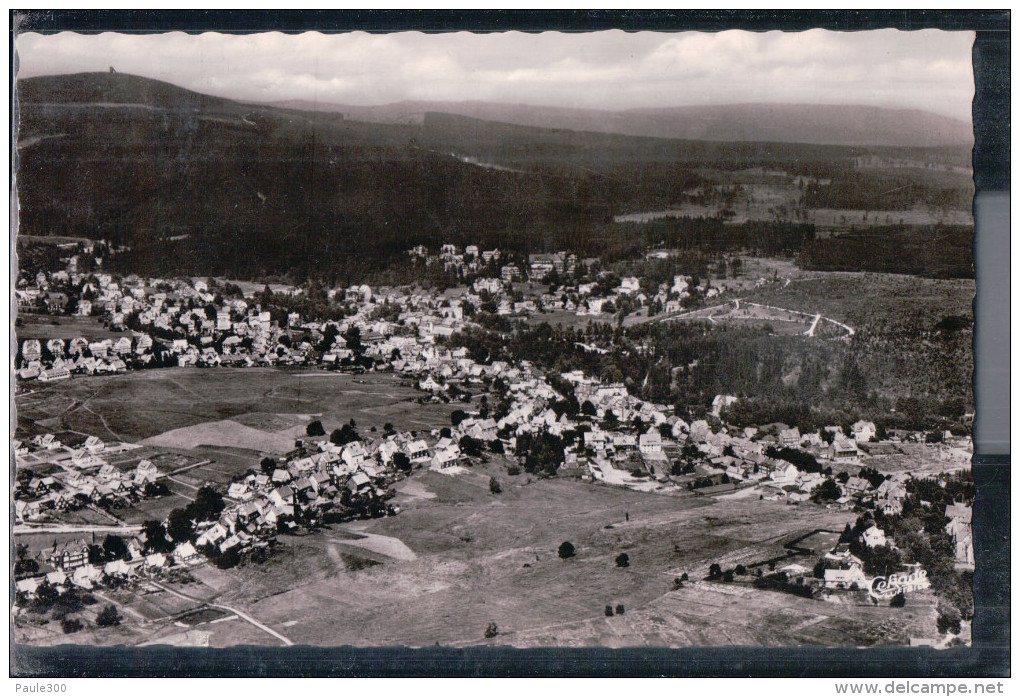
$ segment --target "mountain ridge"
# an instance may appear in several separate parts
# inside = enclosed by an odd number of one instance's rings
[[[148,105],[167,110],[179,111],[199,108],[235,111],[251,106],[339,114],[350,120],[374,124],[421,125],[427,113],[448,114],[519,126],[644,137],[721,142],[766,142],[853,146],[934,147],[973,145],[972,127],[964,121],[916,109],[897,109],[866,105],[789,104],[740,104],[636,108],[615,110],[541,106],[472,100],[457,102],[408,100],[377,106],[361,106],[307,100],[243,101],[206,94],[167,82],[123,73],[75,73],[18,79],[18,98],[25,103]]]
[[[487,102],[476,100],[458,102],[404,101],[376,106],[360,106],[304,100],[285,100],[262,103],[268,106],[343,114],[352,120],[400,124],[419,124],[427,113],[443,113],[523,126],[685,140],[705,140],[723,142],[746,142],[759,141],[858,146],[933,147],[970,145],[973,141],[971,126],[963,121],[916,109],[896,109],[866,105],[784,104],[737,104],[624,109],[619,111]]]

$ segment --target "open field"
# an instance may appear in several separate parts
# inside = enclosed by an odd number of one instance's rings
[[[527,480],[526,476],[508,477],[492,464],[453,477],[425,471],[408,480],[395,502],[404,510],[396,517],[349,523],[307,535],[282,537],[270,561],[215,573],[230,578],[216,601],[238,607],[296,643],[340,645],[465,645],[486,643],[482,635],[489,621],[497,622],[501,635],[490,642],[522,646],[575,645],[844,644],[846,606],[756,590],[740,583],[728,587],[699,582],[712,562],[746,564],[788,554],[783,543],[817,529],[840,530],[854,515],[809,505],[791,507],[778,503],[645,494],[572,480]],[[854,641],[863,645],[903,641],[935,629],[930,605],[920,599],[898,615],[883,607],[851,607]],[[218,633],[255,631],[235,622],[213,624],[213,645]],[[561,561],[555,550],[566,539],[577,547],[577,557]],[[493,497],[487,490],[491,473],[503,479],[505,493]],[[686,571],[695,583],[671,592],[672,579]],[[624,615],[607,619],[601,610],[607,604],[626,606]],[[630,567],[620,570],[612,561],[623,550],[630,556]]]
[[[415,404],[420,393],[393,374],[371,373],[360,376],[303,369],[247,368],[167,368],[110,376],[82,377],[42,386],[16,399],[20,427],[28,427],[31,422],[49,431],[68,429],[133,443],[165,434],[159,445],[192,448],[203,445],[260,449],[249,437],[252,427],[266,434],[265,450],[270,451],[304,432],[304,426],[313,418],[320,418],[328,431],[353,419],[364,430],[390,422],[399,430],[429,429],[449,424],[449,415],[457,406]],[[166,433],[203,425],[197,432]],[[235,417],[255,426],[229,421]],[[262,431],[258,426],[274,429]]]
[[[131,331],[116,331],[104,326],[99,318],[88,317],[43,315],[19,312],[17,318],[23,323],[15,329],[19,342],[28,339],[38,339],[43,340],[56,339],[67,340],[78,337],[83,337],[89,340],[115,339],[124,336],[131,336]]]
[[[886,211],[839,209],[803,209],[803,217],[798,217],[797,221],[811,223],[817,226],[821,236],[846,232],[853,229],[896,224],[919,225],[973,225],[974,221],[969,211],[959,210],[944,210],[923,207],[906,210],[890,210]],[[714,205],[682,204],[669,209],[615,216],[614,223],[641,223],[666,218],[710,218],[718,215],[722,207]],[[746,207],[739,206],[732,217],[727,220],[728,224],[736,225],[751,221],[773,221],[791,218],[788,214],[784,216],[778,215],[775,209],[780,206],[797,205],[791,201],[764,196]]]
[[[969,279],[930,279],[904,275],[857,272],[806,272],[786,286],[772,285],[748,293],[742,298],[749,302],[758,302],[811,313],[820,312],[856,327],[875,323],[886,324],[907,320],[922,320],[930,329],[942,318],[948,315],[971,316],[976,283]]]
[[[116,630],[90,630],[90,639],[100,644],[176,643],[221,646],[233,644],[280,645],[278,638],[229,613],[200,609],[204,602],[235,608],[299,645],[442,645],[509,644],[522,647],[547,646],[828,645],[906,643],[910,637],[934,635],[934,605],[927,593],[912,594],[905,610],[872,606],[861,598],[832,603],[752,588],[744,578],[730,585],[704,582],[710,563],[753,565],[776,557],[804,563],[810,558],[793,555],[784,545],[819,529],[839,531],[854,515],[810,505],[649,494],[568,479],[530,480],[526,475],[506,476],[498,460],[454,476],[420,471],[402,484],[395,502],[403,511],[395,517],[348,523],[297,536],[281,536],[270,560],[222,571],[205,564],[192,570],[193,582],[170,585],[193,601],[156,588],[116,591],[114,599],[129,616]],[[19,638],[43,644],[62,640],[48,624],[42,628],[18,626]],[[805,537],[800,546],[826,548],[835,532]],[[574,559],[559,559],[556,548],[567,539],[578,549]],[[487,482],[493,474],[503,482],[503,494],[490,495]],[[500,635],[487,641],[482,634],[489,622],[497,623]],[[614,558],[622,551],[631,557],[628,568],[615,567]],[[624,615],[604,616],[605,605],[624,605]],[[672,580],[686,571],[692,580],[674,591]]]

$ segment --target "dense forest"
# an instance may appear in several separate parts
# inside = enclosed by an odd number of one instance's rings
[[[644,246],[793,255],[807,245],[806,260],[820,268],[833,262],[809,225],[782,222],[726,224],[724,216],[631,226],[612,224],[613,216],[629,210],[653,210],[683,202],[685,191],[714,184],[710,171],[735,172],[755,167],[833,179],[832,191],[805,191],[819,205],[854,206],[853,192],[885,191],[911,176],[852,171],[853,158],[865,154],[954,163],[961,158],[956,148],[859,148],[800,144],[700,142],[523,127],[431,113],[416,125],[358,123],[336,114],[300,111],[231,102],[133,76],[102,73],[20,80],[17,165],[21,233],[33,235],[63,235],[102,239],[130,248],[111,261],[116,270],[154,275],[225,275],[238,278],[285,277],[298,283],[312,276],[330,284],[352,282],[385,272],[410,246],[472,243],[521,253],[565,249],[612,260],[637,257]],[[969,193],[919,169],[919,186],[901,186],[889,206],[921,201],[935,205],[958,205]],[[959,275],[934,262],[904,272]],[[900,259],[913,248],[895,247],[888,259]]]
[[[799,261],[802,268],[826,271],[862,271],[910,274],[939,278],[973,278],[975,271],[973,260],[973,228],[969,226],[914,226],[895,225],[876,227],[822,239],[811,240],[804,245]]]
[[[910,345],[912,338],[862,336],[850,344],[804,341],[802,337],[776,334],[758,328],[713,326],[706,323],[647,324],[625,330],[598,322],[583,330],[540,325],[533,327],[508,324],[504,319],[478,316],[489,330],[468,330],[451,338],[450,343],[467,347],[475,360],[513,359],[527,360],[556,374],[578,369],[607,381],[624,383],[631,393],[654,402],[674,405],[687,418],[704,418],[716,394],[731,394],[742,398],[726,417],[736,425],[782,422],[810,430],[834,423],[848,425],[864,417],[890,428],[958,427],[961,416],[973,406],[959,397],[968,369],[967,363],[934,365],[941,353],[938,346],[918,346],[912,356],[919,370],[901,370],[891,357],[890,343]],[[585,347],[594,342],[613,347],[606,353],[592,352]]]

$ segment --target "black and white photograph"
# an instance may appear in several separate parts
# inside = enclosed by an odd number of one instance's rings
[[[30,647],[663,647],[969,647],[974,617],[974,317],[973,30],[799,31],[295,32],[19,32],[13,40],[12,371],[12,637]]]

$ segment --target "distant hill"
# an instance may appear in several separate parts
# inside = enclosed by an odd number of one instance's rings
[[[233,105],[240,107],[236,102],[195,92],[169,83],[133,75],[112,72],[108,73],[84,73],[44,76],[18,80],[19,98],[21,102],[35,104],[77,104],[138,105],[176,111],[186,111],[196,109],[227,108]]]
[[[474,101],[458,102],[401,102],[379,106],[359,106],[293,100],[272,103],[276,106],[303,110],[342,113],[352,120],[396,124],[421,124],[426,113],[443,113],[524,126],[675,139],[733,142],[758,141],[859,146],[929,147],[972,145],[972,127],[963,121],[918,110],[894,109],[857,105],[779,104],[743,104],[622,110],[618,111],[562,108]]]
[[[844,195],[832,204],[853,207],[853,193],[866,186],[877,193],[867,203],[878,206],[891,190],[903,208],[932,199],[947,200],[971,185],[968,177],[922,185],[914,169],[881,176],[855,169],[854,160],[861,155],[967,166],[970,148],[888,148],[753,141],[687,140],[518,124],[426,111],[407,123],[359,121],[372,115],[300,110],[297,104],[266,106],[208,96],[159,81],[118,73],[84,73],[19,79],[17,167],[20,234],[42,236],[59,235],[109,240],[132,249],[114,260],[121,270],[147,274],[227,275],[236,279],[281,275],[353,281],[370,272],[391,269],[414,244],[469,243],[521,251],[571,249],[590,255],[601,253],[615,214],[672,207],[691,189],[713,187],[728,172],[779,169],[790,173],[831,179]]]

